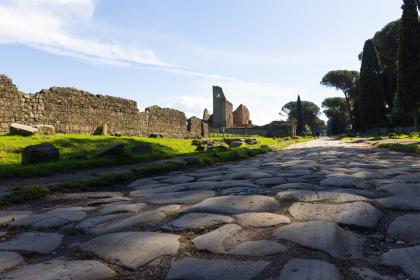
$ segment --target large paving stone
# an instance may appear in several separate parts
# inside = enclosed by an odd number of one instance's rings
[[[277,209],[279,205],[274,198],[266,196],[254,195],[240,195],[236,196],[224,196],[209,198],[199,203],[192,206],[188,211],[191,212],[206,212],[217,213],[238,214],[248,212],[262,212],[269,211]]]
[[[280,177],[273,177],[269,178],[263,178],[255,180],[252,182],[254,183],[261,186],[273,186],[282,184],[286,183],[286,180],[284,178]]]
[[[50,253],[60,246],[63,238],[63,235],[55,233],[47,233],[29,232],[22,234],[13,240],[0,243],[0,250],[21,251],[34,252],[44,254]]]
[[[279,276],[279,277],[272,279],[275,280],[277,279],[282,280],[340,280],[341,276],[337,268],[333,265],[329,263],[323,261],[307,259],[292,259],[284,266]]]
[[[224,177],[224,179],[230,180],[241,179],[256,179],[272,177],[273,175],[269,173],[262,171],[244,171],[240,172],[237,172],[229,174]]]
[[[281,200],[289,201],[312,202],[340,203],[360,201],[367,201],[370,200],[362,196],[345,193],[337,192],[321,191],[299,190],[291,190],[289,191],[285,191],[277,193],[277,198]]]
[[[106,223],[115,220],[119,219],[123,219],[133,215],[132,213],[123,213],[119,214],[115,214],[100,216],[91,217],[84,220],[79,223],[76,227],[77,228],[88,232],[90,228],[92,228],[98,225]]]
[[[156,204],[194,204],[199,202],[207,198],[214,197],[216,193],[210,190],[203,190],[199,191],[191,191],[175,192],[158,194],[146,198],[145,201],[149,203]]]
[[[246,241],[236,245],[233,249],[228,251],[227,254],[235,255],[254,256],[269,256],[286,252],[287,248],[275,241],[269,240],[259,240],[257,241]]]
[[[186,190],[186,187],[178,185],[166,185],[162,186],[159,186],[151,188],[135,190],[135,191],[130,192],[130,196],[135,197],[148,197],[161,194],[164,193],[170,193],[182,191]]]
[[[240,226],[232,224],[228,224],[230,225],[225,225],[215,230],[197,237],[192,240],[195,246],[199,250],[203,250],[208,251],[214,253],[218,253],[222,254],[227,252],[227,250],[225,242],[227,239],[232,237],[241,230]]]
[[[379,191],[386,191],[391,193],[397,196],[413,196],[420,197],[420,184],[404,183],[391,183],[393,184],[388,184],[381,187],[376,190]]]
[[[157,210],[147,211],[135,214],[122,219],[113,219],[107,222],[99,224],[90,228],[89,228],[88,232],[92,234],[97,235],[115,232],[122,231],[126,230],[135,226],[139,226],[161,222],[162,220],[166,218],[166,213],[158,209]]]
[[[201,181],[175,185],[175,186],[180,187],[182,187],[191,190],[201,190],[205,189],[210,190],[223,189],[235,187],[260,187],[256,184],[252,183],[248,180],[230,180],[216,181],[210,180],[212,181]]]
[[[320,182],[320,185],[323,186],[346,187],[353,187],[357,185],[361,180],[357,178],[349,176],[333,176],[325,179]]]
[[[22,256],[17,253],[14,252],[0,251],[0,272],[2,272],[6,270],[14,267],[23,263],[24,263],[24,260]]]
[[[362,257],[364,238],[350,231],[344,229],[334,223],[322,221],[311,221],[283,226],[275,230],[273,234],[274,238],[288,240],[294,242],[303,246],[323,251],[338,259],[354,259]]]
[[[401,175],[400,175],[394,178],[395,181],[403,182],[408,183],[416,183],[416,184],[420,183],[420,173],[415,174]]]
[[[398,240],[402,240],[414,243],[416,242],[420,242],[420,214],[408,214],[401,216],[397,217],[396,219],[392,221],[388,228],[387,235],[390,237]]]
[[[208,259],[186,258],[173,263],[166,277],[167,280],[177,280],[181,279],[186,280],[211,280],[215,279],[222,280],[251,280],[258,276],[270,263],[263,261],[244,261],[213,259]]]
[[[367,268],[364,268],[354,267],[349,269],[351,271],[357,275],[360,279],[365,280],[395,280],[395,278],[378,274],[378,273]]]
[[[111,268],[100,262],[92,260],[76,261],[71,261],[55,260],[48,262],[25,266],[19,269],[0,275],[1,279],[8,280],[82,280],[96,280],[109,279],[117,275]]]
[[[374,200],[377,202],[377,203],[386,208],[394,210],[402,210],[415,211],[420,210],[420,196],[391,196],[393,197],[388,197]]]
[[[157,258],[166,255],[176,254],[180,246],[179,240],[180,236],[172,234],[149,232],[120,232],[118,233],[113,233],[100,236],[80,245],[80,248],[84,251],[90,252],[105,260],[116,260],[126,267],[133,269],[140,267]]]
[[[380,179],[384,177],[380,174],[381,173],[366,171],[362,171],[355,173],[350,176],[360,179],[369,180],[376,179]]]
[[[102,207],[99,211],[99,213],[103,215],[115,213],[126,212],[131,212],[136,213],[140,212],[146,207],[146,203],[126,203],[116,202],[118,203],[114,203],[108,204]]]
[[[195,180],[195,178],[190,176],[182,175],[176,175],[178,176],[174,176],[167,179],[163,180],[164,182],[169,183],[177,184],[190,182],[194,180]]]
[[[285,183],[287,184],[283,184],[273,187],[272,190],[273,192],[277,192],[287,190],[323,190],[326,188],[321,186],[309,183]]]
[[[55,209],[53,210],[39,214],[34,214],[21,219],[15,221],[10,224],[13,226],[30,226],[38,228],[46,228],[64,225],[72,222],[76,222],[80,221],[85,218],[87,214],[85,212],[77,210],[59,209]]]
[[[399,267],[408,275],[414,279],[419,279],[420,273],[420,246],[411,247],[396,249],[392,249],[382,255],[382,261],[384,265],[395,266]]]
[[[302,203],[298,202],[293,204],[288,210],[291,215],[295,218],[302,221],[309,221],[313,220],[334,222],[342,224],[370,228],[374,228],[377,224],[382,215],[382,213],[374,207],[367,203],[363,202],[358,202],[339,204],[322,204]]]
[[[224,196],[229,195],[261,195],[270,194],[270,190],[261,188],[257,188],[253,187],[252,188],[248,187],[235,187],[231,188],[225,189],[220,192],[220,195]]]
[[[238,223],[243,226],[262,227],[269,227],[281,224],[287,224],[291,222],[290,218],[284,215],[275,214],[266,212],[258,212],[256,213],[246,213],[240,214],[233,216],[237,219],[237,223]]]
[[[195,229],[202,229],[208,226],[218,225],[221,224],[230,223],[234,221],[234,219],[228,216],[220,215],[216,214],[200,213],[189,213],[175,220],[168,223],[162,227],[164,229],[178,231],[178,230]]]
[[[8,211],[0,213],[0,225],[3,225],[8,224],[15,221],[18,221],[32,214],[32,212],[30,211]]]

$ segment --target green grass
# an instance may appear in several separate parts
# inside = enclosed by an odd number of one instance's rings
[[[185,139],[173,139],[161,138],[157,139],[144,137],[124,137],[102,136],[80,135],[64,135],[58,134],[50,136],[36,135],[28,137],[16,136],[0,136],[0,177],[16,176],[23,177],[27,177],[46,176],[57,172],[78,169],[123,164],[136,163],[146,161],[170,158],[175,156],[192,154],[195,150],[195,146],[191,145],[191,140]],[[21,166],[21,152],[23,148],[29,145],[39,144],[39,143],[47,142],[52,144],[58,148],[60,152],[60,160],[52,162],[44,163],[33,165]],[[125,150],[124,154],[117,158],[98,158],[92,157],[93,153],[97,151],[114,144],[124,144]],[[131,148],[143,143],[150,143],[152,146],[152,152],[144,155],[139,155],[132,152]]]
[[[0,178],[9,177],[37,177],[46,176],[60,172],[67,172],[71,170],[116,165],[138,163],[148,161],[172,158],[176,156],[201,155],[205,159],[207,152],[196,152],[196,146],[192,145],[192,139],[149,138],[145,137],[125,137],[103,136],[58,134],[56,135],[36,135],[28,137],[4,135],[0,137]],[[51,143],[60,150],[60,160],[44,163],[28,165],[21,165],[21,153],[24,148],[29,145],[39,144],[46,142]],[[269,146],[273,149],[280,149],[297,142],[302,141],[307,141],[309,138],[295,139],[276,139],[257,136],[251,136],[259,141],[259,145],[250,145],[244,144],[239,149],[244,150],[261,146]],[[109,157],[101,158],[93,157],[93,154],[97,151],[114,144],[124,144],[124,153],[116,157]],[[152,152],[147,154],[140,155],[132,152],[132,148],[140,144],[148,143],[152,145]],[[217,155],[222,159],[246,158],[249,156],[241,152],[229,152],[222,155]],[[148,174],[159,171],[163,166],[148,167],[144,172]],[[175,168],[180,168],[171,163],[165,165],[166,171],[170,171]],[[222,138],[212,137],[209,139],[222,142]],[[210,154],[210,158],[216,155]],[[234,153],[241,154],[235,156]],[[233,148],[231,151],[238,150]]]
[[[413,153],[420,154],[420,145],[416,144],[408,144],[390,143],[380,143],[376,142],[371,144],[379,148],[391,149],[391,150],[409,153]]]
[[[20,204],[28,201],[37,200],[45,197],[50,193],[50,189],[40,186],[36,185],[34,186],[30,186],[14,191],[8,193],[0,198],[0,207],[3,207],[15,204]]]

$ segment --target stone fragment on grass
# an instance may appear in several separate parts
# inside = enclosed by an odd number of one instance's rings
[[[53,145],[49,143],[41,143],[43,144],[32,145],[25,147],[22,151],[22,164],[24,165],[31,164],[35,164],[39,163],[52,161],[60,159],[59,158],[59,150]]]

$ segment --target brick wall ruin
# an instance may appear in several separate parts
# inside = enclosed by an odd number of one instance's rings
[[[184,113],[177,110],[155,106],[149,107],[144,112],[140,112],[135,101],[115,97],[93,94],[73,88],[65,88],[53,87],[34,94],[21,93],[8,77],[0,74],[0,133],[7,133],[11,123],[19,123],[32,126],[42,124],[53,125],[58,133],[93,134],[107,123],[109,133],[119,133],[123,135],[136,135],[147,136],[151,134],[162,135],[166,137],[183,138],[188,137],[192,138],[201,136],[201,120],[197,118],[187,119]]]

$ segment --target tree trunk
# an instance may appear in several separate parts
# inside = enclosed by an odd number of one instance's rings
[[[352,128],[351,130],[353,133],[354,129],[354,123],[353,114],[352,112],[350,103],[348,94],[345,92],[344,92],[347,108],[349,113],[350,121]]]
[[[420,130],[419,130],[418,115],[417,111],[416,110],[413,114],[414,125],[415,131],[415,132],[419,132]]]

